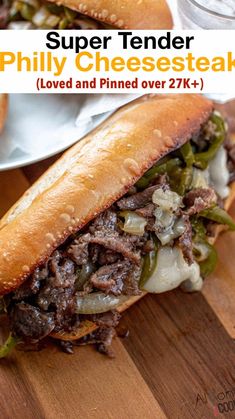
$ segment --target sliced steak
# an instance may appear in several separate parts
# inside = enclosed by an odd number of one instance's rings
[[[225,144],[225,147],[227,151],[228,157],[228,163],[227,163],[230,176],[229,181],[230,183],[234,181],[235,179],[235,143],[229,139],[228,139]]]
[[[97,231],[104,230],[106,231],[109,230],[113,231],[117,229],[117,214],[113,210],[109,209],[100,214],[91,224],[89,228],[89,230],[91,234],[95,234]]]
[[[47,311],[48,309],[56,311],[56,310],[61,311],[65,311],[68,307],[68,305],[71,305],[73,300],[72,299],[74,292],[74,287],[65,289],[61,288],[57,288],[53,286],[54,278],[50,276],[47,280],[46,284],[40,291],[37,296],[37,304],[42,310]]]
[[[60,252],[56,251],[53,255],[49,263],[50,271],[50,276],[45,280],[43,285],[37,295],[36,302],[41,309],[45,311],[49,310],[54,312],[55,324],[57,328],[64,326],[68,326],[68,322],[67,318],[73,316],[74,308],[74,304],[75,282],[77,278],[75,271],[75,266],[74,262],[67,258],[62,256]]]
[[[112,327],[109,328],[105,327],[100,327],[100,328],[90,334],[85,336],[77,341],[76,342],[75,344],[81,346],[79,345],[95,344],[96,347],[99,352],[103,354],[107,355],[112,358],[114,357],[114,353],[111,347],[112,341],[115,336],[116,336],[116,332],[114,328]]]
[[[95,344],[97,351],[111,358],[114,358],[115,356],[114,352],[111,346],[113,338],[116,336],[116,332],[115,328],[111,327],[112,328],[106,328],[100,327],[95,334]]]
[[[109,311],[104,313],[98,314],[88,315],[84,316],[84,319],[87,319],[92,321],[96,323],[98,325],[96,326],[109,327],[115,327],[118,325],[121,318],[121,315],[115,310],[111,311]]]
[[[127,260],[123,260],[113,264],[104,266],[99,268],[95,273],[91,275],[89,282],[93,285],[93,287],[98,289],[106,293],[111,293],[115,295],[121,295],[123,287],[123,282],[132,268],[132,264]]]
[[[29,278],[26,282],[25,282],[14,292],[13,297],[14,300],[21,300],[29,297],[36,294],[39,290],[41,282],[47,278],[48,274],[48,269],[46,264],[42,269],[40,268],[36,268],[34,272]]]
[[[99,265],[103,266],[104,265],[112,264],[116,262],[120,259],[120,254],[109,249],[105,249],[101,247],[101,249],[98,256],[98,261]]]
[[[60,348],[63,349],[61,350],[67,354],[72,354],[74,353],[73,348],[73,346],[72,342],[68,341],[64,341],[63,340],[59,341]]]
[[[142,208],[136,210],[135,212],[139,215],[145,218],[147,218],[154,217],[154,213],[155,207],[153,203],[151,205],[151,203]]]
[[[44,313],[37,308],[28,304],[20,303],[16,304],[10,314],[10,318],[13,330],[16,335],[17,336],[33,340],[38,340],[43,338],[51,333],[55,326],[54,319],[54,315],[51,313]]]
[[[90,243],[93,243],[98,244],[114,252],[116,252],[122,254],[124,258],[130,259],[132,261],[137,264],[141,263],[140,262],[140,254],[134,250],[133,242],[134,240],[133,239],[126,236],[122,236],[115,232],[111,233],[106,233],[102,231],[101,232],[97,232],[94,236],[91,236],[90,241]]]
[[[122,294],[129,295],[140,295],[141,293],[138,286],[142,270],[140,266],[134,266],[129,272],[127,276],[125,278],[123,282],[123,285]]]
[[[71,287],[71,283],[73,285],[76,279],[75,270],[75,265],[73,261],[72,260],[62,256],[62,255],[59,251],[55,251],[50,260],[49,264],[51,273],[54,277],[53,284],[54,287],[65,288]]]
[[[211,188],[196,188],[187,193],[184,198],[184,203],[187,208],[184,212],[185,213],[190,216],[197,214],[203,210],[210,208],[211,206],[217,202],[217,197],[215,191]]]
[[[147,224],[145,228],[146,231],[151,231],[155,232],[156,230],[156,224],[155,226],[156,219],[154,215],[154,211],[156,207],[155,208],[154,204],[148,204],[147,206],[136,210],[135,212],[139,215],[144,217],[147,221]]]
[[[68,256],[78,265],[82,265],[87,263],[88,262],[89,254],[88,247],[90,238],[90,234],[88,233],[87,233],[74,240],[72,244],[69,247],[67,251]]]
[[[135,210],[143,207],[152,202],[152,196],[155,190],[159,188],[159,185],[155,185],[148,188],[143,191],[124,198],[120,199],[117,203],[118,208],[122,210]]]
[[[185,229],[182,235],[179,237],[178,242],[181,249],[184,257],[188,264],[191,265],[194,261],[193,252],[192,233],[192,228],[191,223],[189,219],[189,216],[183,216],[184,223],[185,225]]]

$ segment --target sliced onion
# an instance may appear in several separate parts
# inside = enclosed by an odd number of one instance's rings
[[[60,20],[60,17],[55,15],[51,15],[45,20],[44,25],[49,28],[55,28],[58,24]]]
[[[21,21],[18,21],[14,22],[10,22],[8,25],[8,29],[15,30],[24,30],[33,29],[36,27],[30,22]]]
[[[32,20],[33,24],[38,27],[42,27],[47,18],[50,16],[50,13],[43,5],[36,13],[33,17]]]
[[[171,211],[176,211],[182,204],[182,197],[175,192],[170,190],[163,190],[162,188],[158,188],[160,189],[155,190],[153,194],[152,199],[153,203],[159,206],[162,210]]]
[[[83,296],[77,296],[76,301],[76,313],[81,314],[92,314],[103,313],[116,308],[123,303],[129,299],[130,299],[130,296],[120,295],[121,296],[108,295],[98,292],[93,293]]]
[[[125,218],[125,222],[123,228],[121,229],[127,233],[135,235],[139,235],[141,236],[144,234],[146,225],[147,225],[147,221],[144,217],[140,216],[134,212],[130,211],[124,211],[119,214]]]

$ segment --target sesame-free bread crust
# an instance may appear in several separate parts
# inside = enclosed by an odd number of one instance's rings
[[[77,11],[94,19],[105,23],[119,29],[171,29],[173,25],[171,14],[168,6],[166,0],[137,0],[135,1],[127,0],[49,0],[59,5],[63,5],[73,10]]]
[[[207,120],[212,110],[212,102],[199,95],[174,95],[146,96],[134,101],[117,111],[97,129],[80,141],[63,155],[22,197],[0,221],[0,294],[5,294],[18,287],[38,265],[44,262],[59,245],[63,243],[68,236],[77,231],[120,197],[161,157],[185,143],[195,133],[200,129],[201,124]]]

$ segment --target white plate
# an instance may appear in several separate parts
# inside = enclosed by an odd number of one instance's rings
[[[51,94],[46,95],[36,94],[14,94],[10,96],[10,104],[9,113],[5,129],[0,138],[0,171],[28,165],[34,163],[58,153],[64,150],[76,142],[100,124],[116,109],[133,100],[140,95],[130,94],[111,94],[107,95],[99,94],[73,94],[69,95]]]
[[[122,94],[96,95],[65,95],[55,94],[44,95],[16,94],[10,96],[10,104],[9,113],[5,129],[0,138],[0,171],[6,170],[28,165],[39,161],[61,152],[76,142],[107,118],[115,109],[134,99],[140,95],[126,95]],[[220,95],[220,97],[212,97],[222,103],[231,98],[226,96]]]
[[[10,96],[10,100],[9,113],[4,131],[0,137],[0,171],[27,165],[41,160],[56,154],[65,149],[77,141],[81,129],[75,123],[80,107],[77,95],[52,95],[54,94],[46,95],[15,94]]]

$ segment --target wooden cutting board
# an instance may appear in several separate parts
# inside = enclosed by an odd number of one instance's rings
[[[146,296],[124,314],[122,324],[128,327],[130,334],[127,339],[116,339],[113,346],[117,357],[112,360],[96,352],[90,347],[77,348],[74,355],[67,355],[58,351],[56,347],[50,347],[38,353],[31,352],[25,353],[16,351],[7,359],[0,362],[0,419],[57,418],[134,419],[170,418],[174,419],[201,418],[207,419],[216,417],[235,418],[235,355],[234,351],[235,325],[235,276],[234,269],[235,247],[235,234],[228,233],[219,238],[217,245],[219,256],[219,263],[216,272],[206,281],[203,293],[185,294],[178,290],[157,296]],[[0,216],[8,209],[23,192],[51,163],[52,159],[23,169],[0,173]],[[230,406],[234,411],[219,413]],[[235,203],[230,213],[235,217]]]

